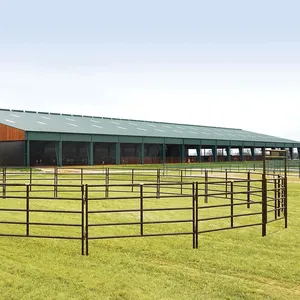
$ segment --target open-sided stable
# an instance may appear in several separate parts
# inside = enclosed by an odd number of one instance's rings
[[[300,142],[247,131],[241,129],[214,127],[134,120],[54,113],[0,109],[0,165],[4,166],[65,165],[131,164],[151,164],[197,162],[210,161],[253,160],[262,159],[262,153],[265,148],[282,149],[289,149],[290,157],[293,158],[295,147],[300,154]]]

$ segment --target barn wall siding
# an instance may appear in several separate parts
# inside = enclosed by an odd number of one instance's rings
[[[21,141],[25,140],[25,132],[22,130],[5,125],[1,124],[0,125],[0,141]]]
[[[18,166],[20,167],[25,166],[25,141],[8,141],[4,142],[0,142],[0,166]]]

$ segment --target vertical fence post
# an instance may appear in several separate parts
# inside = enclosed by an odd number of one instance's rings
[[[262,179],[262,235],[263,237],[266,236],[267,217],[267,181],[265,175],[266,174],[263,174]]]
[[[230,198],[231,202],[230,208],[231,224],[231,228],[235,227],[234,226],[234,183],[235,182],[231,181],[230,186],[231,186],[230,191],[231,189],[231,200]]]
[[[181,181],[180,186],[181,194],[183,194],[183,183],[182,185],[183,181],[183,170],[181,170],[180,173],[180,183]]]
[[[208,203],[208,170],[205,170],[205,195],[204,202],[207,203]]]
[[[274,178],[274,214],[275,212],[274,216],[276,220],[277,218],[277,197],[278,193],[277,188],[277,181],[275,177]]]
[[[277,206],[278,210],[277,211],[277,216],[280,217],[281,211],[280,213],[281,207],[281,199],[282,195],[281,190],[282,192],[281,180],[280,175],[278,175],[277,184],[278,191],[277,200],[278,205]]]
[[[83,185],[84,183],[84,172],[83,168],[81,168],[80,173],[80,185]]]
[[[140,235],[142,236],[144,235],[143,226],[144,221],[142,220],[144,220],[143,211],[143,184],[140,184]]]
[[[197,249],[198,247],[198,182],[193,182],[192,185],[192,206],[193,211],[192,215],[193,221],[193,249]]]
[[[132,187],[132,191],[131,189],[132,193],[134,190],[134,185],[133,187],[134,183],[134,169],[132,169],[131,179]]]
[[[106,168],[106,172],[105,185],[105,197],[108,198],[109,196],[109,168]]]
[[[225,170],[225,182],[226,180],[225,186],[226,198],[228,198],[228,172],[226,168]]]
[[[194,250],[196,247],[196,214],[195,203],[196,205],[195,198],[195,184],[193,181],[192,186],[192,246]]]
[[[199,232],[198,234],[199,230],[198,227],[199,218],[198,213],[199,215],[199,201],[198,203],[199,195],[199,191],[198,182],[196,182],[196,191],[195,202],[196,200],[195,206],[196,216],[195,214],[196,220],[196,247],[198,250],[198,246]]]
[[[29,195],[30,191],[30,185],[26,184],[26,236],[28,237],[30,235],[29,228],[29,224],[30,222],[29,217],[30,205],[29,207],[30,193]]]
[[[247,208],[250,208],[251,198],[251,174],[248,170],[247,177]]]
[[[157,199],[160,198],[160,169],[157,169],[157,188],[156,197]]]
[[[56,198],[58,193],[57,192],[58,188],[57,190],[58,180],[58,170],[56,166],[53,171],[54,171],[54,175],[53,173],[54,177],[54,197]]]
[[[86,249],[85,255],[88,256],[89,250],[89,217],[88,196],[88,184],[86,184],[85,187],[85,244],[85,251]]]
[[[29,173],[29,177],[30,191],[32,190],[32,167],[30,167]]]
[[[6,167],[4,167],[3,170],[3,178],[2,180],[3,184],[3,188],[2,192],[4,199],[6,196]]]
[[[287,228],[288,224],[288,209],[287,192],[287,177],[285,174],[284,183],[284,208],[285,224],[285,228]]]
[[[284,206],[285,190],[285,182],[284,178],[281,178],[281,191],[282,189],[281,198],[281,211],[283,214],[284,216]]]
[[[85,253],[84,249],[85,243],[85,221],[84,223],[85,215],[85,194],[84,185],[81,185],[81,198],[82,202],[81,209],[81,254],[84,255]]]

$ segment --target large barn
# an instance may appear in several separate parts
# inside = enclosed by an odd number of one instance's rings
[[[300,142],[252,132],[239,129],[168,123],[78,115],[16,110],[0,109],[0,166],[16,166],[53,165],[57,166],[68,165],[126,164],[176,163],[187,162],[246,160],[254,160],[261,159],[261,151],[265,148],[290,148],[290,155],[292,159],[295,147],[300,154]]]

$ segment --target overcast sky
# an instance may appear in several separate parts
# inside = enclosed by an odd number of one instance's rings
[[[197,0],[153,0],[149,1],[137,0],[84,0],[54,0],[48,1],[34,0],[1,0],[0,5],[0,107],[5,108],[68,113],[206,125],[228,127],[236,127],[300,141],[300,32],[300,0],[235,0]]]

